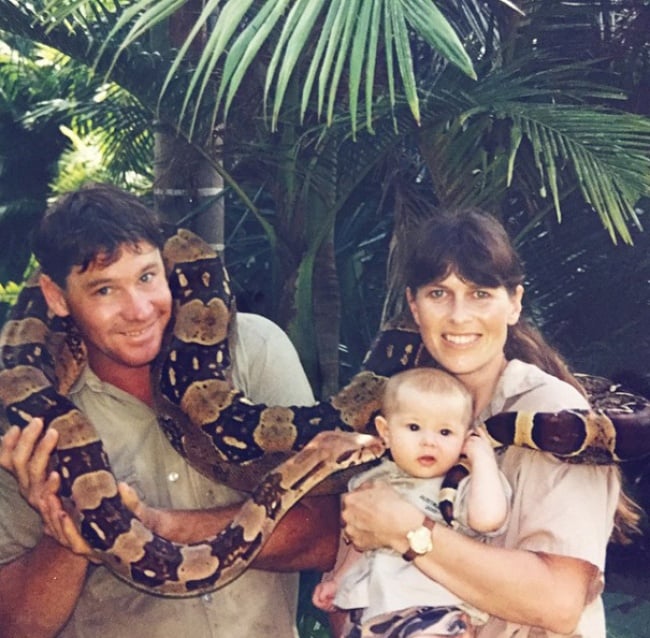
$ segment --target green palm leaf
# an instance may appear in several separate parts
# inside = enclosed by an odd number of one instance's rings
[[[188,88],[181,112],[183,116],[192,107],[191,128],[196,124],[201,106],[209,101],[213,120],[227,113],[252,63],[267,46],[273,46],[274,54],[266,76],[266,99],[272,103],[272,126],[276,127],[289,82],[302,76],[302,117],[312,99],[316,101],[318,114],[325,114],[328,124],[332,122],[335,104],[339,103],[346,69],[351,121],[356,130],[359,90],[363,85],[366,104],[366,125],[370,125],[373,102],[380,89],[375,74],[379,48],[383,48],[384,61],[391,103],[395,104],[396,90],[405,95],[414,118],[419,122],[419,105],[410,40],[411,32],[422,39],[434,51],[470,77],[475,77],[472,62],[454,29],[433,0],[249,0],[208,0],[171,64],[161,92],[161,101],[182,69],[191,68]],[[112,69],[120,56],[184,5],[184,0],[136,0],[104,9],[102,3],[80,0],[71,0],[65,3],[50,1],[45,7],[49,25],[77,22],[88,24],[94,12],[120,11],[106,39],[106,43],[119,43],[111,63]],[[208,42],[198,59],[188,66],[190,47],[196,35],[210,23]],[[317,42],[312,60],[305,69],[303,53],[313,42]],[[217,78],[216,98],[207,88]]]
[[[595,105],[620,101],[623,95],[615,89],[579,78],[589,77],[590,65],[549,65],[546,71],[528,72],[525,59],[507,68],[493,72],[470,87],[458,77],[441,79],[435,93],[424,96],[421,152],[426,157],[441,201],[455,205],[471,203],[478,205],[492,201],[491,209],[499,209],[507,190],[523,177],[528,198],[537,199],[540,210],[549,202],[559,221],[562,217],[562,200],[567,193],[577,188],[585,202],[593,207],[613,240],[631,241],[628,225],[638,223],[634,206],[641,197],[650,193],[650,120],[645,117]]]

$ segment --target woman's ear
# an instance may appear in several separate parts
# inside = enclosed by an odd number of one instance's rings
[[[416,325],[420,326],[419,322],[418,309],[417,310],[416,298],[412,291],[410,287],[407,287],[405,293],[407,302]]]
[[[512,295],[510,295],[510,299],[512,307],[508,319],[508,325],[515,325],[518,321],[520,317],[522,309],[522,300],[524,291],[524,287],[521,285],[517,285]]]
[[[64,291],[48,276],[42,273],[39,277],[39,285],[50,310],[56,315],[62,317],[68,316],[70,313]]]
[[[383,441],[387,448],[390,448],[390,441],[388,424],[386,419],[381,415],[377,415],[374,420],[376,431],[377,429],[378,434]]]

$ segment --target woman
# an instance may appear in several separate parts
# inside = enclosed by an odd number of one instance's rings
[[[471,540],[438,523],[431,532],[432,549],[416,556],[415,565],[467,602],[491,614],[489,621],[480,631],[480,638],[551,636],[557,634],[598,638],[606,636],[601,594],[607,542],[611,534],[621,491],[617,467],[568,464],[549,454],[513,446],[500,455],[500,466],[513,488],[512,514],[507,532],[487,546]],[[440,366],[457,377],[474,397],[476,424],[502,411],[549,411],[588,407],[587,400],[559,357],[530,326],[521,320],[524,275],[522,265],[503,228],[494,218],[477,210],[436,215],[418,229],[406,270],[407,301],[427,349]],[[346,534],[359,549],[390,547],[402,554],[410,549],[407,534],[421,528],[424,516],[386,485],[375,482],[345,496],[342,515]]]

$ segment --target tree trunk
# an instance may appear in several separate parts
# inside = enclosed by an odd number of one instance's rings
[[[166,219],[191,229],[220,251],[224,252],[224,224],[223,179],[216,169],[216,164],[194,146],[170,129],[157,131],[155,137],[154,170],[154,194],[156,207]]]

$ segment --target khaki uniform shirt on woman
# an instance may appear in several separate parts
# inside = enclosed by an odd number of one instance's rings
[[[102,566],[91,566],[84,589],[72,617],[59,636],[66,638],[160,638],[187,636],[209,638],[273,636],[280,638],[296,637],[297,575],[250,570],[225,588],[204,596],[182,599],[168,599],[140,592],[117,578]],[[97,426],[117,477],[133,486],[149,505],[165,508],[207,508],[231,504],[242,500],[242,495],[223,485],[216,484],[196,472],[173,450],[158,426],[153,412],[137,399],[104,382],[87,370],[71,397]],[[269,321],[259,316],[239,314],[234,383],[256,402],[283,405],[308,405],[313,403],[313,395],[293,347],[284,333]],[[0,468],[0,563],[10,562],[36,544],[41,534],[40,518],[17,493],[14,478]]]
[[[588,602],[577,629],[571,636],[583,638],[606,638],[603,606],[601,596],[607,544],[611,532],[620,490],[619,470],[612,466],[592,466],[563,463],[551,455],[511,446],[500,457],[500,467],[514,490],[510,522],[505,534],[490,541],[497,546],[575,557],[591,563],[601,570],[590,586]],[[507,366],[500,380],[491,403],[481,417],[481,421],[501,411],[555,411],[563,409],[588,407],[586,401],[574,388],[530,365],[514,359]],[[534,638],[558,636],[549,632],[491,618],[479,633],[480,638]],[[553,609],[549,607],[547,616],[552,617]]]

